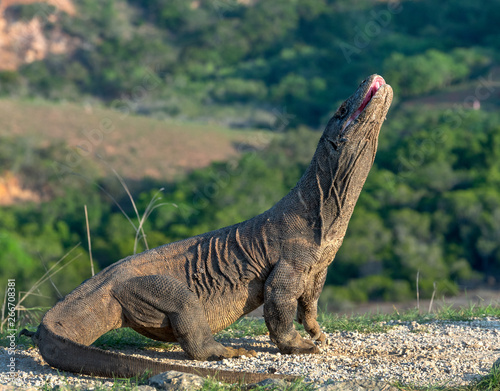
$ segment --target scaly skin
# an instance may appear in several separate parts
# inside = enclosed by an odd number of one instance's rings
[[[212,335],[264,303],[264,315],[271,339],[283,354],[317,353],[325,338],[317,322],[317,301],[324,284],[328,265],[332,262],[343,240],[351,214],[375,157],[379,132],[392,100],[392,90],[380,76],[374,75],[364,81],[353,95],[343,103],[328,123],[309,167],[294,189],[273,207],[262,214],[241,223],[153,249],[124,259],[110,266],[82,284],[47,312],[33,338],[45,360],[54,367],[74,372],[97,375],[126,377],[143,374],[149,369],[152,374],[173,369],[193,372],[193,368],[169,365],[110,353],[88,346],[107,331],[123,327],[129,327],[146,336],[163,341],[177,341],[190,357],[197,360],[228,358],[243,355],[254,356],[256,352],[226,347],[214,340]],[[240,374],[223,370],[217,374],[225,381],[255,381],[273,376],[266,374]],[[312,339],[303,339],[293,327],[295,315]],[[194,369],[204,375],[215,372]]]

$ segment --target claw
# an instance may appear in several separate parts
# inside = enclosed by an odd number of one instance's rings
[[[320,331],[321,332],[316,333],[312,338],[312,340],[320,344],[321,345],[326,345],[326,337],[324,333]]]
[[[278,346],[282,354],[317,354],[321,352],[319,348],[315,345],[313,341],[304,339],[300,337],[294,341],[294,344],[290,344],[283,346]]]
[[[242,356],[251,357],[255,357],[257,354],[255,350],[247,350],[243,348],[233,349],[235,348],[226,347],[226,350],[224,354],[223,353],[223,358],[233,358]]]

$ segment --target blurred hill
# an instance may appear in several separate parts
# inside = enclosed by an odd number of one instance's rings
[[[28,140],[23,156],[30,154],[32,149],[54,145],[61,145],[61,164],[67,165],[69,170],[74,165],[84,165],[93,160],[98,161],[97,155],[105,160],[107,164],[118,169],[123,176],[133,181],[148,177],[156,180],[171,181],[195,169],[205,167],[215,161],[225,161],[239,156],[242,151],[265,148],[271,136],[265,136],[263,131],[242,130],[236,131],[218,125],[157,119],[134,115],[125,115],[121,112],[97,106],[62,103],[56,104],[44,101],[24,101],[0,99],[0,136]],[[96,176],[106,176],[105,167],[101,167]]]
[[[456,89],[488,77],[498,64],[496,22],[500,16],[498,0],[486,2],[480,6],[463,0],[454,0],[436,8],[432,1],[388,1],[306,0],[268,2],[260,1],[193,1],[85,0],[74,4],[67,2],[3,2],[2,48],[5,52],[4,71],[0,73],[0,94],[5,96],[34,97],[81,102],[83,97],[91,97],[111,107],[121,101],[132,101],[131,111],[160,118],[171,117],[205,120],[209,118],[230,126],[269,129],[275,127],[276,111],[289,113],[287,126],[303,124],[316,128],[325,122],[340,100],[352,90],[352,86],[371,73],[381,73],[393,85],[399,102]],[[460,103],[458,94],[451,104]]]

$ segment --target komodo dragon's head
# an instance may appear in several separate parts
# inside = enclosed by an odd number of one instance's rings
[[[366,154],[372,164],[375,156],[379,131],[392,101],[393,94],[392,89],[380,75],[373,75],[363,81],[353,95],[342,103],[328,123],[323,136],[331,145],[333,149],[332,154],[339,158],[343,156],[349,157],[346,165],[351,165],[353,157],[359,157]]]
[[[342,239],[355,204],[374,161],[377,148],[379,132],[391,103],[393,95],[392,89],[380,75],[372,75],[361,83],[353,95],[346,100],[338,109],[327,125],[317,149],[312,165],[317,185],[320,189],[318,199],[313,201],[318,207],[320,211],[321,227],[321,238],[327,240]],[[308,178],[309,183],[314,183]]]

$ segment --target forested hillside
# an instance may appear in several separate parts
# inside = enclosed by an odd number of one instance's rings
[[[2,279],[17,278],[28,288],[44,271],[44,262],[50,266],[77,244],[82,244],[68,256],[82,255],[52,279],[64,295],[90,274],[84,204],[89,212],[93,258],[101,268],[136,251],[240,221],[267,209],[295,184],[309,162],[324,125],[341,100],[351,94],[362,79],[373,73],[380,73],[395,90],[395,101],[379,138],[379,152],[352,219],[343,246],[329,272],[324,297],[330,304],[374,300],[403,300],[414,296],[418,272],[421,296],[457,293],[460,288],[495,282],[500,276],[500,89],[499,42],[500,1],[474,2],[454,0],[438,4],[432,1],[359,1],[295,0],[261,1],[81,0],[76,5],[76,15],[67,15],[46,4],[15,5],[4,10],[11,20],[40,19],[47,34],[56,29],[73,44],[70,50],[0,73],[0,95],[22,101],[42,99],[108,107],[125,116],[134,115],[222,124],[235,128],[265,129],[278,135],[263,140],[264,149],[241,145],[239,150],[247,150],[239,160],[215,163],[172,181],[159,177],[133,183],[138,212],[147,216],[141,231],[129,197],[112,171],[102,177],[99,158],[86,163],[83,173],[61,168],[68,145],[41,143],[28,149],[25,138],[9,136],[0,143],[1,169],[31,180],[35,189],[49,195],[40,202],[18,204],[0,209],[0,258]],[[113,167],[128,182],[126,166]],[[41,291],[55,299],[52,289],[47,283]],[[50,304],[48,299],[33,299],[33,303]]]

